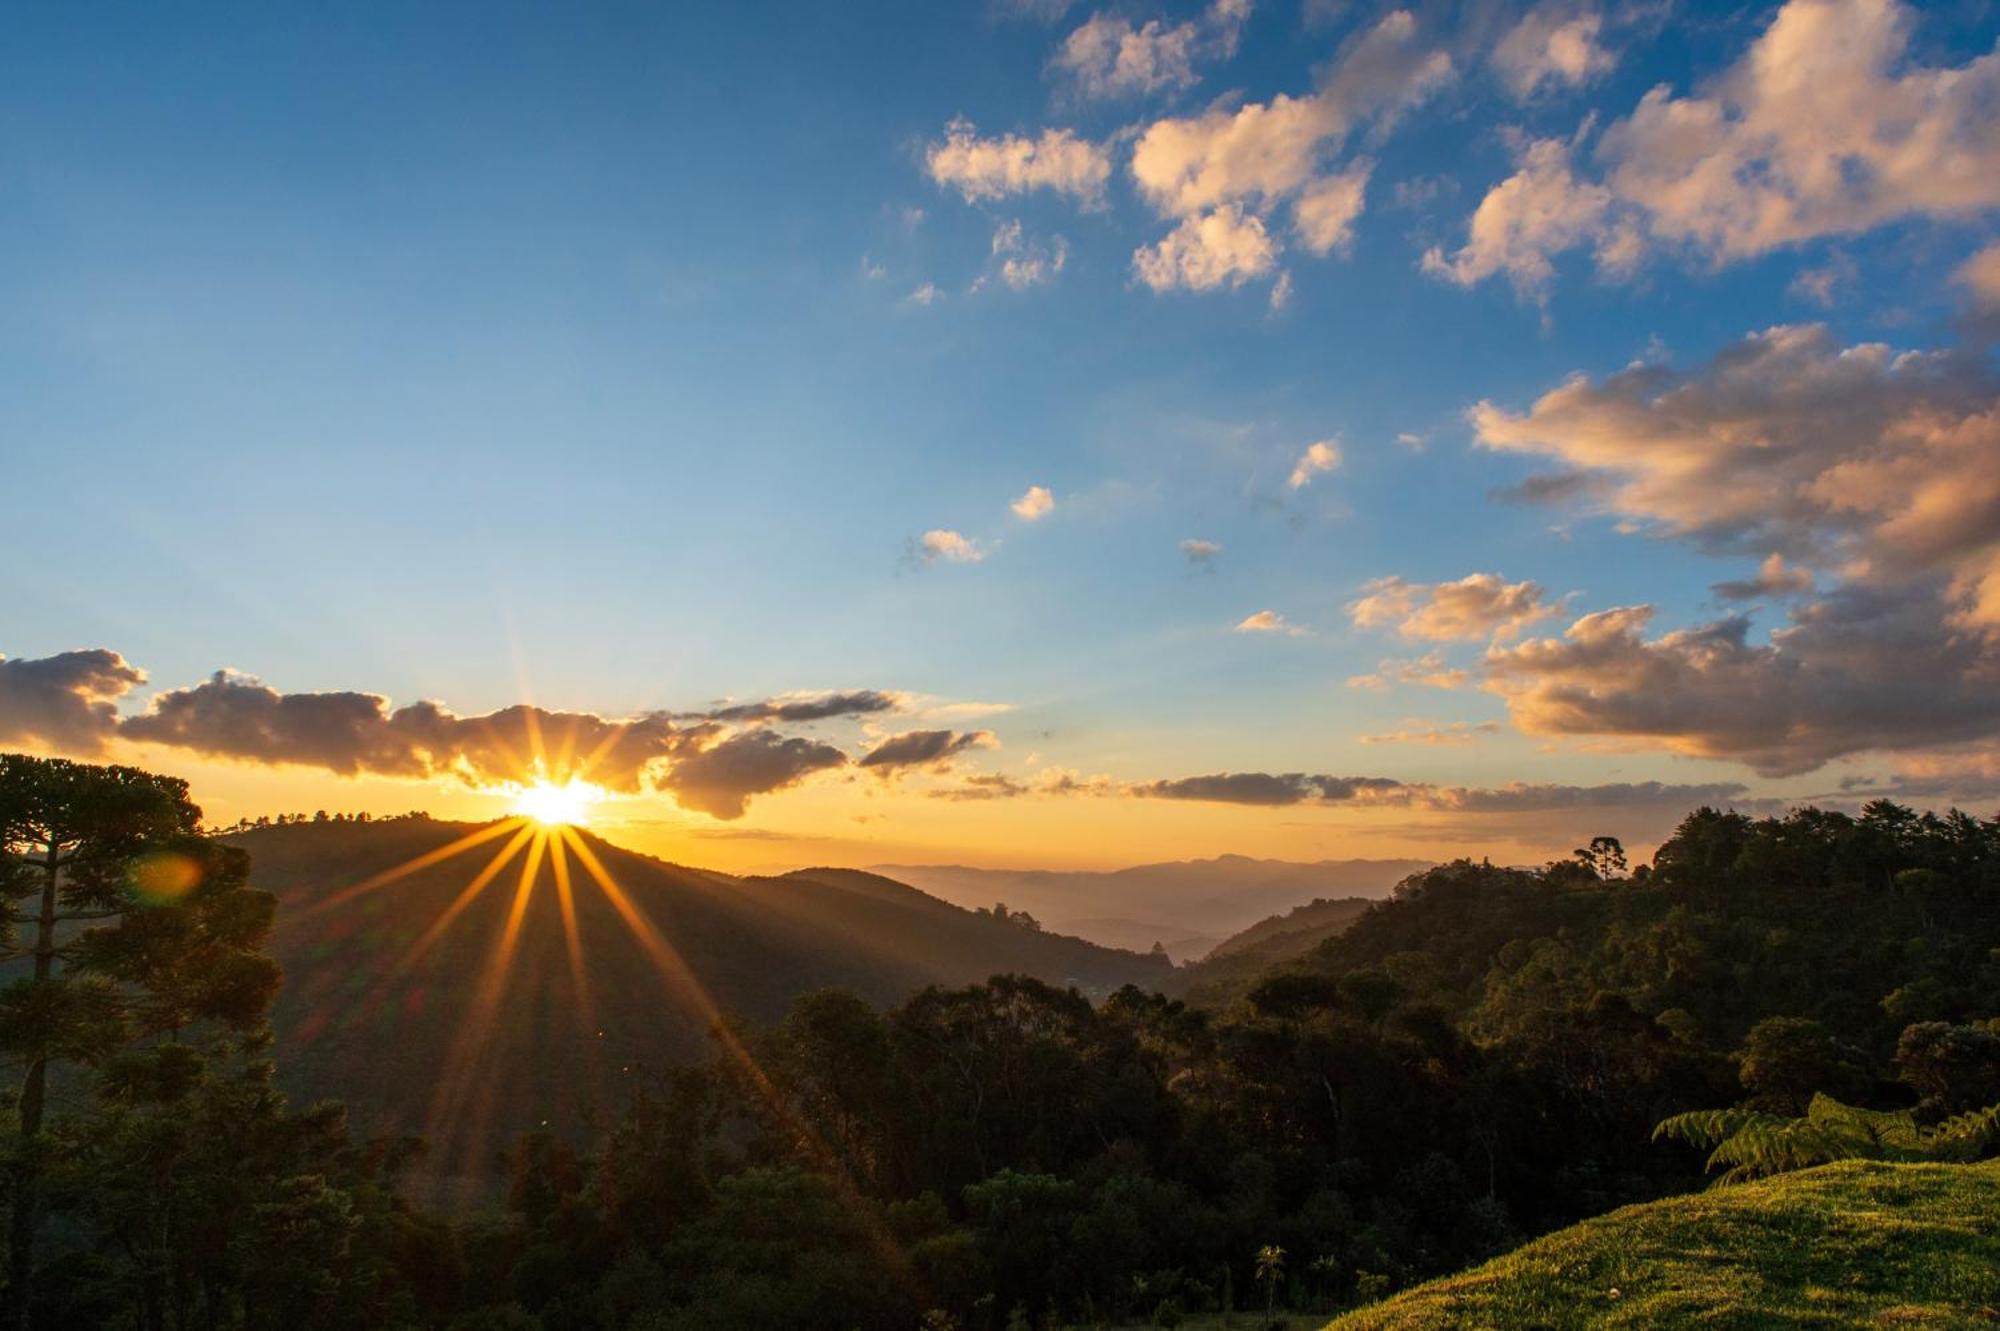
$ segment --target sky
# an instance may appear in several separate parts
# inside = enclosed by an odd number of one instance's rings
[[[716,868],[918,860],[1095,867],[1204,855],[1550,857],[1602,832],[1649,846],[1698,803],[1761,812],[1887,796],[1990,813],[2000,790],[2000,7],[1987,0],[1432,4],[1226,0],[1174,5],[1020,2],[843,6],[27,6],[0,48],[0,442],[8,515],[0,594],[0,745],[184,774],[213,821],[312,808],[492,817],[536,774],[603,787],[598,823],[625,845]]]

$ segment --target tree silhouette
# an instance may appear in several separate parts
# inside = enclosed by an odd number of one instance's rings
[[[1258,1250],[1255,1260],[1255,1268],[1258,1279],[1265,1285],[1267,1297],[1266,1326],[1275,1323],[1275,1301],[1277,1287],[1283,1276],[1285,1253],[1283,1248],[1276,1245],[1266,1245]]]
[[[244,1030],[261,1024],[279,980],[277,966],[255,951],[270,927],[272,899],[245,887],[247,863],[242,853],[205,839],[185,782],[123,767],[97,765],[0,754],[0,887],[6,902],[0,937],[11,957],[31,959],[31,973],[0,988],[0,1049],[24,1064],[12,1193],[6,1314],[11,1326],[28,1326],[41,1188],[50,1067],[57,1062],[99,1065],[135,1037],[161,1036],[209,1021]]]

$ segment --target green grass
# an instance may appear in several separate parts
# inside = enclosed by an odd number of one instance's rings
[[[1418,1328],[1537,1328],[1618,1327],[1789,1328],[1858,1326],[1971,1327],[2000,1323],[2000,1161],[1973,1166],[1847,1162],[1620,1210],[1552,1234],[1471,1271],[1428,1283],[1332,1322],[1326,1331],[1407,1331]]]

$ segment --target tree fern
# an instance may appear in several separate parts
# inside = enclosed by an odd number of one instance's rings
[[[1814,1096],[1804,1116],[1793,1118],[1742,1109],[1692,1111],[1665,1119],[1653,1131],[1654,1140],[1678,1140],[1711,1151],[1705,1166],[1724,1184],[1845,1160],[1915,1161],[1966,1161],[1980,1158],[2000,1135],[2000,1105],[1961,1115],[1929,1129],[1917,1124],[1910,1110],[1882,1111],[1849,1106],[1822,1094]]]

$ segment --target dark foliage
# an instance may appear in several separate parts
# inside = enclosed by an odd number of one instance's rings
[[[1701,1187],[1702,1153],[1650,1140],[1661,1119],[1722,1104],[1784,1116],[1827,1096],[1932,1122],[1994,1099],[2000,1080],[2000,824],[1875,805],[1857,819],[1809,810],[1764,822],[1703,810],[1629,877],[1606,846],[1537,871],[1458,862],[1424,873],[1221,1011],[1126,987],[1101,1001],[1022,975],[926,989],[886,1009],[839,990],[808,994],[777,1025],[719,1030],[710,1060],[651,1074],[598,1142],[534,1134],[508,1151],[505,1214],[432,1221],[393,1199],[394,1152],[356,1149],[328,1110],[292,1115],[273,1094],[255,1040],[236,1036],[184,1054],[159,1038],[100,1064],[94,1107],[67,1125],[78,1166],[51,1188],[74,1240],[48,1258],[71,1305],[45,1314],[45,1325],[161,1326],[376,1325],[569,1331],[678,1328],[992,1328],[1174,1318],[1214,1307],[1329,1310],[1493,1254],[1529,1236],[1621,1204]],[[162,1157],[178,1162],[168,1252],[130,1241],[165,1205],[138,1181]]]

